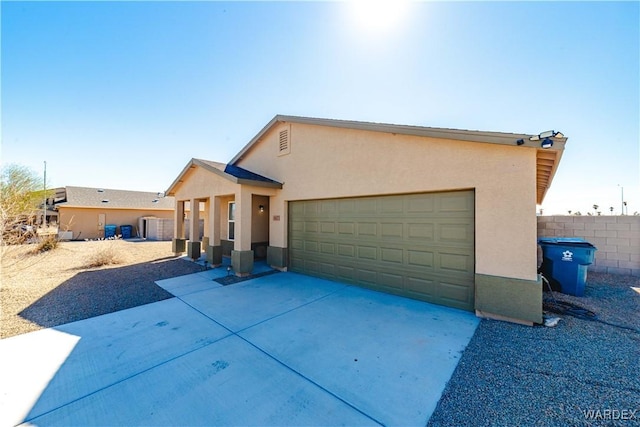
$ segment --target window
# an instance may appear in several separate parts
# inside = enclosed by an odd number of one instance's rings
[[[229,202],[228,209],[228,239],[230,240],[234,240],[235,236],[235,202]]]

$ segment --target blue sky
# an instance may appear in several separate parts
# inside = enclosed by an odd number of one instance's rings
[[[634,2],[413,2],[396,18],[393,10],[385,11],[385,25],[376,26],[349,2],[1,2],[1,53],[2,163],[20,163],[41,174],[46,160],[49,187],[70,185],[163,192],[192,157],[227,162],[276,114],[533,134],[552,129],[563,132],[569,139],[560,167],[542,208],[547,213],[590,210],[597,203],[607,215],[609,206],[620,212],[622,186],[629,212],[640,211],[640,3]]]

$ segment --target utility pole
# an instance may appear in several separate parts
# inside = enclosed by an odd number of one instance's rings
[[[43,231],[46,226],[46,219],[47,207],[46,186],[46,161],[44,161],[44,173],[43,190],[44,188],[43,195],[44,199],[43,210],[43,220],[42,225]]]

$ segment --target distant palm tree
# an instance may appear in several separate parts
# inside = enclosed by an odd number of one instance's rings
[[[600,205],[594,204],[593,207],[594,211],[597,213],[599,206]]]
[[[572,211],[573,210],[568,210],[568,214],[571,215]]]
[[[613,211],[614,209],[615,208],[611,207],[609,209],[611,213],[611,215],[613,215]]]

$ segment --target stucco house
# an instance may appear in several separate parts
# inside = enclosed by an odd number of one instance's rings
[[[116,233],[121,234],[120,226],[125,225],[132,225],[132,236],[148,237],[155,240],[170,240],[173,233],[173,222],[175,202],[173,197],[167,197],[159,193],[70,186],[56,189],[56,198],[53,207],[57,214],[60,236],[66,239],[95,239],[105,237],[105,225],[117,225]]]
[[[479,315],[530,324],[542,322],[542,287],[537,273],[536,204],[541,204],[561,159],[566,138],[557,132],[534,135],[448,129],[285,116],[277,115],[227,164],[192,158],[165,193],[176,200],[173,249],[197,258],[203,249],[210,263],[217,266],[227,254],[237,275],[251,274],[254,258],[264,256],[272,267],[344,282],[471,311]],[[185,205],[204,204],[204,236],[202,240],[185,240]]]

